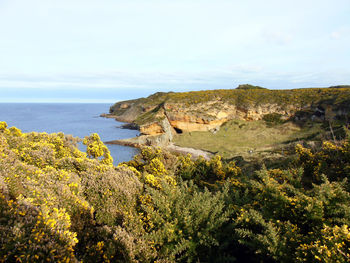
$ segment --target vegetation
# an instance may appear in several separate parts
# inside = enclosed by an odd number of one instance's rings
[[[215,133],[209,131],[205,132],[195,131],[176,135],[173,140],[176,145],[195,148],[218,154],[224,158],[229,159],[237,156],[241,156],[247,160],[258,159],[260,162],[267,157],[280,157],[288,153],[293,152],[296,144],[306,140],[317,142],[331,136],[325,132],[321,123],[310,123],[300,126],[292,122],[285,122],[281,120],[279,115],[270,114],[262,121],[246,121],[236,120],[230,121],[221,126],[220,130]]]
[[[335,86],[338,88],[312,88],[285,90],[271,90],[256,86],[245,84],[235,89],[225,89],[200,91],[169,93],[158,92],[146,98],[117,103],[110,108],[110,113],[119,116],[125,112],[126,108],[120,107],[125,103],[129,103],[133,109],[137,112],[137,116],[147,113],[149,108],[152,110],[166,103],[174,103],[182,105],[187,108],[190,105],[212,101],[236,105],[239,107],[254,107],[265,104],[274,104],[286,108],[291,106],[296,107],[316,106],[321,105],[325,107],[328,105],[333,107],[335,111],[339,109],[350,109],[350,89],[345,86]]]
[[[264,167],[250,173],[245,172],[234,162],[224,163],[219,155],[210,160],[199,159],[193,160],[190,155],[178,157],[158,149],[145,148],[129,162],[114,167],[107,149],[95,134],[85,138],[84,142],[87,146],[87,154],[76,149],[77,139],[62,134],[24,133],[14,127],[8,128],[5,122],[0,122],[0,262],[233,262],[348,262],[350,258],[350,185],[347,179],[350,175],[350,141],[348,131],[345,139],[335,142],[326,141],[318,148],[310,149],[298,144],[295,149],[297,157],[284,168],[268,169]]]
[[[336,86],[332,86],[329,88],[350,88],[350,85],[338,85]]]
[[[162,110],[163,104],[161,104],[159,105],[153,109],[143,114],[141,114],[135,119],[134,123],[138,124],[136,125],[141,125],[149,123],[154,123],[152,122],[160,121],[166,117],[162,114]]]
[[[265,88],[258,86],[256,86],[248,84],[243,84],[239,85],[236,89],[250,90],[253,89],[265,89]]]
[[[281,124],[285,121],[282,120],[282,115],[277,113],[270,113],[272,114],[268,114],[264,115],[262,119],[266,122],[266,124],[270,125],[271,126],[275,124]]]

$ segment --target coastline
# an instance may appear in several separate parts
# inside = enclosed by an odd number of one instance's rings
[[[170,141],[167,145],[159,145],[150,143],[150,138],[155,138],[155,136],[147,135],[139,135],[141,136],[126,139],[107,141],[103,143],[108,144],[114,144],[123,146],[127,146],[137,148],[141,148],[145,146],[149,146],[160,147],[171,152],[179,153],[184,155],[191,154],[193,158],[197,158],[201,156],[206,160],[210,160],[214,155],[214,154],[207,151],[202,150],[193,148],[179,146]],[[120,122],[126,123],[122,125],[121,128],[126,129],[135,129],[139,130],[139,126],[130,122],[124,120],[120,120],[117,116],[110,114],[102,114],[99,116],[107,118],[112,118]]]

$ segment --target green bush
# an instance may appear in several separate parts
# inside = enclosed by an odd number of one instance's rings
[[[192,159],[190,155],[177,157],[159,149],[145,148],[131,161],[115,167],[111,164],[108,150],[96,135],[85,138],[89,153],[84,153],[75,148],[77,140],[64,134],[24,133],[15,128],[8,128],[6,123],[0,121],[0,262],[173,262],[280,262],[350,262],[350,196],[348,179],[350,157],[349,139],[337,142],[325,142],[319,150],[310,150],[300,145],[296,146],[297,160],[284,169],[260,169],[251,174],[243,173],[234,162],[224,163],[219,155],[210,160]]]
[[[265,124],[271,125],[282,124],[284,121],[281,119],[282,115],[277,113],[273,113],[269,114],[265,114],[263,117],[263,120],[267,123]]]
[[[256,86],[248,84],[240,84],[236,89],[246,90],[257,89],[267,89],[259,86]]]
[[[216,257],[220,244],[218,238],[221,228],[229,219],[229,211],[225,209],[225,195],[227,195],[228,188],[221,192],[213,193],[207,190],[201,191],[191,182],[180,183],[175,187],[171,185],[163,184],[161,191],[153,188],[147,188],[146,191],[150,198],[150,203],[143,204],[142,208],[152,224],[148,232],[147,238],[152,242],[158,253],[156,260],[164,261],[167,260],[177,262],[212,262]]]

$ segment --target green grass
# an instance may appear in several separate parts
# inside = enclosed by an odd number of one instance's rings
[[[211,132],[192,132],[176,135],[173,141],[176,145],[195,148],[218,154],[227,159],[237,156],[242,156],[246,158],[254,158],[258,156],[263,157],[279,154],[289,149],[291,144],[305,139],[310,140],[314,139],[322,133],[321,125],[320,123],[304,125],[303,128],[291,122],[281,124],[277,124],[272,126],[263,121],[249,121],[234,120],[228,122],[221,127],[219,131],[215,134]],[[254,151],[251,153],[248,151]]]

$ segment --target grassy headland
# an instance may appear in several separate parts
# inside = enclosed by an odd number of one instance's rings
[[[335,86],[327,88],[314,88],[283,90],[269,90],[261,87],[244,84],[235,89],[225,90],[213,90],[176,93],[172,92],[166,93],[159,92],[148,97],[135,100],[119,102],[111,107],[110,112],[116,119],[134,123],[140,127],[140,132],[146,136],[164,136],[160,144],[154,140],[149,140],[149,144],[164,146],[171,141],[179,146],[200,149],[221,155],[226,159],[240,156],[248,160],[260,160],[265,158],[280,157],[292,152],[296,143],[308,143],[312,145],[320,145],[322,140],[331,139],[335,136],[333,130],[341,130],[341,126],[347,124],[350,117],[350,86]],[[169,130],[173,130],[172,135],[169,135]],[[342,131],[338,134],[342,137]]]

